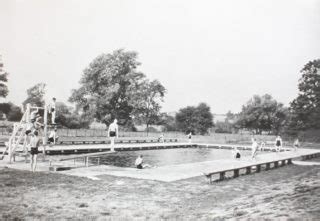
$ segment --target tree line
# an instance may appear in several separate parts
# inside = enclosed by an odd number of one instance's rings
[[[237,132],[241,130],[248,130],[256,134],[266,133],[273,134],[285,133],[295,134],[301,131],[320,129],[320,59],[308,62],[301,70],[301,77],[298,84],[299,94],[287,107],[274,99],[271,95],[267,94],[261,96],[255,95],[244,105],[239,113],[227,112],[225,121],[213,123],[214,116],[209,106],[202,102],[195,106],[188,106],[180,109],[174,116],[161,112],[161,108],[167,89],[157,80],[151,80],[138,69],[141,64],[138,60],[138,53],[121,49],[99,55],[85,68],[81,76],[79,88],[73,89],[68,101],[74,106],[68,105],[62,102],[57,102],[57,121],[62,127],[73,128],[88,128],[94,119],[107,125],[116,117],[123,130],[135,130],[135,124],[145,124],[148,131],[149,125],[162,125],[166,131],[182,131],[186,133],[201,134],[207,134],[210,128],[215,128],[215,132]],[[38,106],[43,106],[46,86],[44,83],[38,83],[26,91],[27,97],[23,103],[24,107],[27,103]],[[22,117],[21,108],[14,104],[10,103],[0,103],[0,115],[5,116],[8,120],[17,121]],[[3,70],[3,63],[0,61],[0,97],[6,97],[9,92],[6,84],[8,80],[8,73]]]
[[[236,114],[228,113],[225,122],[220,122],[216,125],[218,132],[229,132],[229,133],[240,130],[249,130],[256,134],[260,134],[264,132],[270,134],[278,134],[297,135],[300,133],[304,133],[319,134],[320,126],[320,59],[310,61],[300,70],[301,76],[298,83],[298,88],[299,92],[297,97],[291,102],[288,107],[277,101],[268,94],[262,96],[256,95],[251,98],[247,103],[242,106],[241,112]]]

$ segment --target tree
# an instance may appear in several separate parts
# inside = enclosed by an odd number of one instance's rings
[[[3,70],[3,63],[1,59],[1,55],[0,57],[0,97],[5,97],[3,98],[7,97],[7,96],[9,92],[8,88],[6,84],[7,81],[8,83],[8,73]]]
[[[0,112],[6,115],[10,112],[11,108],[11,103],[0,103]]]
[[[10,121],[20,121],[23,115],[23,114],[20,107],[17,106],[13,104],[11,106],[10,112],[5,116],[7,116],[7,120]]]
[[[57,113],[56,122],[63,127],[69,128],[71,129],[88,128],[91,121],[88,119],[82,116],[75,111],[74,112],[73,108],[68,106],[62,102],[57,102],[56,105]]]
[[[231,124],[229,122],[225,121],[219,121],[215,123],[215,133],[232,133],[232,129],[233,129]]]
[[[228,111],[226,115],[226,117],[224,121],[220,121],[216,122],[215,127],[215,133],[232,133],[236,130],[235,123],[236,119],[236,115],[230,111]]]
[[[159,121],[161,105],[160,104],[163,100],[166,90],[162,84],[157,80],[152,81],[146,80],[140,85],[139,91],[133,95],[133,99],[131,99],[133,107],[132,113],[135,117],[136,121],[138,121],[146,124],[146,128],[147,132],[151,124],[155,124]]]
[[[214,126],[213,121],[213,116],[208,105],[204,103],[200,103],[197,107],[191,106],[189,106],[185,108],[180,109],[178,113],[176,115],[176,124],[178,129],[186,133],[191,132],[194,134],[200,133],[202,135],[206,134],[208,131],[208,129]]]
[[[287,118],[287,109],[280,103],[273,99],[271,95],[266,94],[260,97],[261,96],[256,95],[251,99],[247,102],[247,104],[242,107],[242,111],[239,113],[238,118],[236,123],[239,128],[243,128],[253,130],[256,134],[260,134],[264,131],[276,133],[279,133],[284,126]]]
[[[0,103],[0,119],[3,120],[7,117],[7,115],[10,111],[11,107],[10,103]]]
[[[45,105],[44,97],[45,93],[46,84],[42,83],[39,83],[28,89],[27,90],[27,97],[25,101],[23,103],[24,106],[29,103],[30,104],[33,106],[42,107]]]
[[[130,101],[138,91],[145,77],[143,73],[137,71],[137,67],[141,64],[137,60],[137,53],[131,51],[117,50],[110,54],[103,54],[94,59],[84,71],[80,83],[80,88],[73,90],[69,101],[77,104],[77,109],[82,111],[82,115],[86,114],[86,115],[108,124],[110,124],[114,118],[117,118],[120,125],[127,125],[131,123],[131,114],[134,107],[131,105],[135,102]]]
[[[21,108],[10,102],[8,103],[0,103],[0,112],[6,115],[6,119],[9,121],[20,121],[22,117],[23,113],[21,112]]]
[[[162,125],[164,127],[164,131],[177,131],[176,123],[175,118],[174,116],[171,116],[166,113],[161,113],[159,117],[159,121],[155,124],[160,125]]]
[[[299,81],[298,87],[299,89],[299,93],[298,97],[291,102],[290,107],[290,114],[291,116],[289,126],[290,130],[299,130],[320,129],[320,59],[319,59],[308,62],[301,71],[302,75]]]

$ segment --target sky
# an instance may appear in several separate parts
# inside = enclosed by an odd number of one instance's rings
[[[320,58],[320,0],[314,0],[180,0],[22,0],[0,0],[0,52],[5,69],[9,74],[9,96],[1,101],[11,101],[19,105],[26,97],[26,90],[37,83],[42,82],[47,84],[46,100],[55,97],[60,101],[67,102],[73,88],[79,88],[79,81],[84,70],[94,58],[103,53],[110,53],[119,48],[139,52],[138,60],[142,63],[139,70],[146,74],[149,79],[158,79],[167,89],[162,111],[172,112],[184,107],[204,102],[211,106],[212,113],[240,112],[242,106],[255,94],[262,95],[268,93],[287,106],[298,94],[297,84],[301,75],[300,70],[308,61]]]

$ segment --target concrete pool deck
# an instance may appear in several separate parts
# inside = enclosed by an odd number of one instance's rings
[[[298,158],[304,155],[315,154],[319,154],[320,150],[306,149],[300,149],[296,151],[290,151],[278,153],[270,153],[258,155],[256,159],[253,160],[248,157],[245,157],[240,160],[230,159],[226,159],[193,163],[173,165],[171,165],[141,170],[133,168],[124,168],[109,166],[96,166],[84,168],[75,169],[61,172],[68,175],[82,176],[87,176],[98,178],[102,175],[110,175],[122,177],[127,177],[139,179],[157,180],[158,181],[171,182],[190,178],[204,175],[204,173],[209,173],[213,170],[219,170],[236,168],[240,167],[244,167],[249,164],[256,163],[261,163],[276,160],[280,160],[288,158]]]
[[[171,182],[195,177],[202,176],[206,173],[210,173],[217,170],[225,170],[235,168],[242,168],[252,164],[257,164],[276,160],[280,161],[289,158],[298,158],[309,155],[320,154],[320,150],[312,149],[302,149],[302,148],[295,151],[287,151],[279,153],[272,153],[258,154],[257,158],[253,160],[248,157],[244,157],[240,160],[230,159],[225,159],[201,162],[184,164],[163,166],[154,168],[138,170],[140,169],[109,166],[105,165],[82,167],[80,163],[63,162],[63,166],[78,167],[73,169],[57,172],[58,173],[69,175],[85,177],[92,179],[103,179],[103,175],[110,175],[120,177],[126,177],[140,179],[154,180],[166,182]],[[0,161],[0,167],[6,166],[10,168],[25,170],[30,170],[30,165],[23,162],[22,161],[10,164],[5,161]],[[41,162],[41,156],[39,156],[38,171],[49,171],[49,162]]]

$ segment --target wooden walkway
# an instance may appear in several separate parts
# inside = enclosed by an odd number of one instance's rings
[[[81,154],[88,153],[101,152],[110,151],[110,145],[106,145],[100,144],[91,145],[85,144],[87,145],[60,145],[49,147],[45,147],[45,151],[47,155],[53,155],[74,154]],[[144,150],[161,149],[184,148],[197,147],[197,144],[183,143],[178,143],[174,142],[172,143],[151,143],[119,144],[115,144],[115,151],[123,151]],[[41,145],[38,150],[42,152],[44,149]],[[0,148],[0,154],[4,149],[6,148]]]
[[[75,145],[94,144],[110,144],[110,140],[106,138],[103,139],[99,138],[101,139],[84,138],[86,137],[73,140],[66,140],[67,136],[66,138],[62,137],[56,144],[56,146],[63,145]],[[118,144],[126,144],[145,143],[160,143],[159,140],[160,139],[152,138],[141,138],[137,139],[127,138],[118,138],[120,139],[116,139],[115,143]],[[172,138],[167,138],[163,140],[163,144],[164,143],[178,142],[178,139]],[[5,141],[0,141],[0,147],[4,147],[5,145]]]

